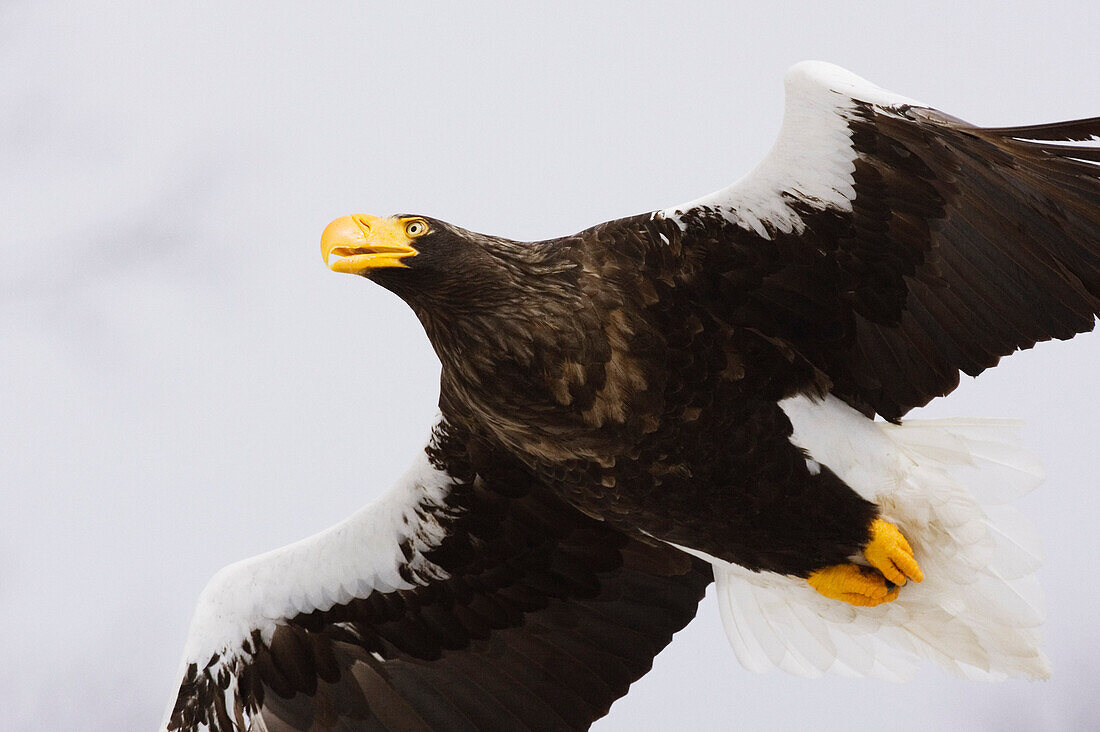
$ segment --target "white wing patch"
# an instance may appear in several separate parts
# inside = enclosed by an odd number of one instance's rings
[[[766,239],[772,239],[772,232],[802,233],[805,223],[790,203],[795,200],[819,211],[828,208],[851,212],[854,196],[853,175],[857,153],[852,144],[847,123],[857,101],[873,104],[885,112],[899,105],[924,106],[910,99],[882,89],[837,66],[822,62],[806,61],[793,66],[785,76],[786,99],[783,122],[777,139],[769,153],[754,170],[730,186],[693,201],[658,212],[654,215],[680,222],[684,213],[701,210],[714,213]]]
[[[269,642],[279,621],[369,596],[374,591],[388,592],[414,587],[400,575],[401,566],[409,566],[415,576],[445,580],[446,573],[423,557],[426,551],[440,544],[446,533],[432,508],[443,506],[452,478],[431,465],[425,452],[383,497],[327,530],[296,543],[233,564],[217,572],[200,595],[188,635],[180,676],[189,663],[197,663],[201,670],[215,654],[220,656],[215,666],[231,663],[253,631],[258,629],[265,643]],[[412,551],[408,560],[401,547],[402,542]]]
[[[1049,676],[1049,665],[1039,648],[1042,605],[1034,573],[1042,560],[1038,542],[1024,519],[1005,504],[1038,485],[1043,476],[1040,464],[1017,445],[1018,423],[995,420],[913,420],[899,426],[868,420],[834,397],[818,402],[798,396],[781,403],[796,429],[793,441],[882,508],[884,518],[897,525],[913,547],[925,575],[924,583],[907,583],[896,601],[873,608],[858,608],[820,596],[804,580],[765,572],[757,573],[713,559],[719,602],[726,632],[741,664],[759,673],[776,667],[797,675],[813,677],[828,673],[902,681],[911,677],[925,658],[962,677],[991,680],[1013,677],[1040,678]]]

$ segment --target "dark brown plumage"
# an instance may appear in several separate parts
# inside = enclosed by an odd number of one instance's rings
[[[810,173],[768,198],[742,187],[675,209],[612,221],[563,238],[526,244],[478,234],[423,216],[349,217],[332,252],[342,258],[339,270],[360,273],[404,298],[420,319],[442,363],[439,425],[427,453],[436,472],[448,478],[438,504],[429,481],[420,478],[416,518],[397,530],[406,589],[376,589],[294,614],[256,629],[230,656],[191,661],[168,728],[174,730],[245,728],[245,718],[261,709],[268,729],[582,729],[603,714],[691,617],[709,579],[707,565],[669,543],[755,570],[804,578],[865,552],[881,508],[792,441],[792,420],[780,403],[792,397],[836,397],[865,415],[892,420],[957,387],[960,371],[974,376],[1017,349],[1092,329],[1100,302],[1100,151],[1058,141],[1100,139],[1100,118],[1026,128],[979,129],[928,108],[828,97],[851,149],[794,161]],[[845,153],[851,166],[846,178],[832,171]]]

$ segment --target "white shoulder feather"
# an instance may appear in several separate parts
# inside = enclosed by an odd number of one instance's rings
[[[849,212],[855,194],[852,175],[857,154],[853,147],[847,122],[859,103],[874,105],[882,110],[903,106],[926,106],[883,89],[837,66],[823,62],[807,61],[793,66],[785,76],[786,101],[783,122],[777,139],[767,156],[748,174],[728,187],[689,202],[663,210],[655,215],[678,221],[685,212],[703,210],[710,211],[769,240],[773,231],[801,233],[806,225],[791,203],[797,202],[818,210],[829,208]]]
[[[297,615],[330,608],[357,598],[366,598],[374,591],[389,592],[447,578],[446,572],[426,559],[424,554],[441,543],[446,533],[439,519],[448,513],[445,502],[454,479],[431,464],[426,452],[421,452],[413,464],[382,497],[330,528],[293,544],[229,565],[216,574],[201,593],[191,623],[178,676],[192,663],[201,668],[231,667],[255,631],[268,644],[278,624]]]

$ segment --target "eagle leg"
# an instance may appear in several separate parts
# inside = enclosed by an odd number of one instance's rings
[[[857,606],[872,607],[895,600],[899,592],[898,586],[888,587],[886,580],[877,570],[852,563],[829,566],[813,572],[807,579],[810,585],[821,594],[831,599],[840,600]]]
[[[913,551],[908,542],[896,527],[878,517],[871,524],[871,539],[864,549],[864,558],[888,580],[896,585],[904,585],[909,578],[918,583],[923,580],[923,574],[915,559]]]

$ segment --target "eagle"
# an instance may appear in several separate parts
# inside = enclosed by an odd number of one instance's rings
[[[441,362],[439,414],[412,466],[382,498],[317,536],[232,565],[215,575],[199,598],[164,730],[584,730],[650,668],[653,659],[690,620],[712,580],[732,650],[748,669],[904,679],[926,660],[967,678],[1044,678],[1050,668],[1040,649],[1034,575],[1039,555],[1002,505],[1042,481],[1041,467],[1016,445],[1014,424],[985,420],[902,420],[909,411],[956,389],[961,373],[975,376],[1018,349],[1092,330],[1100,307],[1100,118],[1022,127],[980,128],[821,62],[804,62],[787,72],[784,120],[773,150],[739,182],[689,203],[607,222],[561,238],[526,243],[475,233],[425,215],[350,215],[331,222],[320,239],[327,267],[374,281],[412,307]]]

